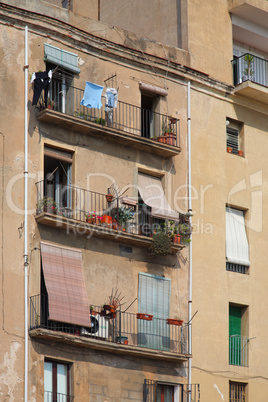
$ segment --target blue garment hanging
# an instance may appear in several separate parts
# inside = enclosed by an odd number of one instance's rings
[[[80,104],[89,108],[94,108],[101,109],[102,105],[101,98],[102,92],[104,87],[87,81],[86,82],[83,99]]]

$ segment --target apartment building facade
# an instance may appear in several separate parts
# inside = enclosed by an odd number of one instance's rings
[[[177,60],[186,61],[187,55],[174,47],[176,62],[172,66],[165,58],[167,47],[154,41],[141,38],[98,21],[98,2],[92,2],[90,9],[82,2],[5,1],[0,4],[1,37],[1,189],[2,243],[1,284],[1,336],[0,389],[2,401],[169,401],[200,400],[199,384],[189,384],[189,361],[191,357],[191,344],[189,338],[189,291],[190,283],[189,262],[189,222],[187,192],[188,175],[187,144],[187,95],[189,76],[196,77],[195,71],[179,66]],[[178,236],[180,229],[186,227],[188,231]]]

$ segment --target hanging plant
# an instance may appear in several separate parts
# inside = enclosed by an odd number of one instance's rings
[[[160,231],[154,234],[153,235],[153,243],[151,247],[150,248],[150,255],[155,256],[164,256],[170,254],[171,254],[171,237],[164,231]]]

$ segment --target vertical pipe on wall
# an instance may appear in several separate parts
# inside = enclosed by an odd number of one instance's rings
[[[25,160],[24,169],[24,299],[25,329],[24,338],[25,343],[24,368],[24,401],[27,402],[28,400],[28,214],[28,148],[28,112],[27,108],[28,98],[28,35],[28,26],[25,26],[25,55],[24,76],[25,80],[24,107],[24,156]]]
[[[187,101],[187,121],[188,143],[188,210],[191,214],[192,211],[191,190],[191,130],[191,103],[190,92],[191,88],[190,85],[190,81],[188,82]],[[192,326],[191,322],[192,312],[192,241],[190,241],[189,246],[189,297],[188,306],[189,328],[188,326],[189,332],[189,354],[192,355]],[[191,376],[192,360],[193,359],[189,358],[188,375],[188,402],[191,402],[191,383],[192,379]],[[190,222],[191,227],[191,215],[189,218]]]

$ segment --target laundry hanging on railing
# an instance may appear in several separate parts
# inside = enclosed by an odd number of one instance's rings
[[[84,93],[82,100],[80,104],[89,108],[94,108],[101,109],[102,105],[101,98],[102,92],[104,87],[87,81],[86,82]]]
[[[118,97],[118,93],[116,89],[114,88],[110,88],[110,87],[106,89],[105,98],[105,118],[107,125],[111,125],[113,122],[113,109],[116,108],[117,108]]]
[[[37,105],[39,99],[41,94],[42,90],[44,90],[44,99],[45,105],[47,108],[48,91],[52,76],[52,70],[48,71],[42,72],[34,72],[32,75],[31,79],[31,83],[34,83],[34,91],[32,105]]]

